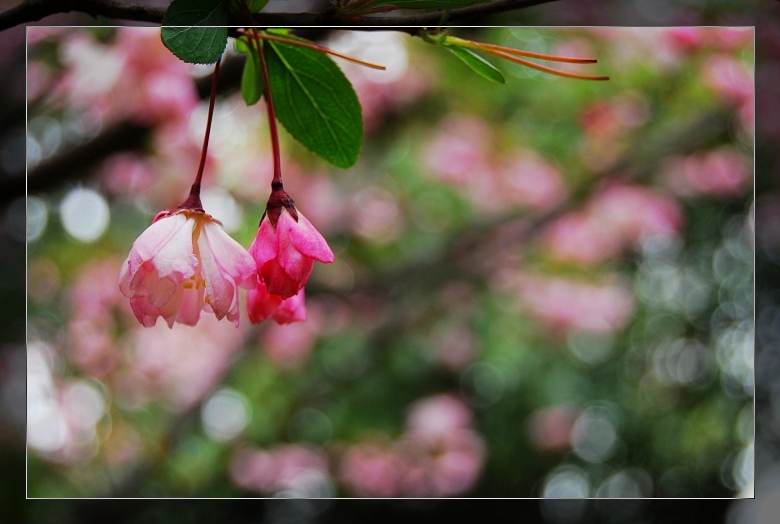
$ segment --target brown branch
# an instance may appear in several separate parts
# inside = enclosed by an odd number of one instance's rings
[[[161,25],[166,8],[162,7],[153,7],[124,0],[24,0],[21,4],[0,14],[0,31],[19,25],[35,22],[54,14],[72,12],[80,12],[95,17],[143,22]],[[341,14],[331,8],[320,13],[261,13],[253,15],[257,25],[266,27],[277,26],[287,27],[319,25],[342,25],[346,28],[352,29],[390,28],[397,26],[436,26],[442,22],[443,11],[397,16],[365,16],[350,20],[343,19]],[[475,17],[504,12],[552,2],[558,0],[495,0],[491,2],[452,10],[446,18],[447,23]]]
[[[95,18],[99,16],[115,19],[120,19],[161,24],[165,8],[147,6],[122,0],[24,0],[22,3],[0,15],[0,30],[4,30],[12,27],[37,21],[54,14],[71,12],[75,11],[87,14]]]

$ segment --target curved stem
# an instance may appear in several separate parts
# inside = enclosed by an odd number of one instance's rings
[[[215,104],[216,94],[221,59],[221,55],[215,65],[213,76],[206,127],[198,170],[188,198],[179,208],[199,209],[202,210],[202,205],[200,199],[201,182],[206,160]]]
[[[269,128],[271,137],[273,156],[274,170],[272,182],[272,189],[282,189],[281,161],[279,140],[276,120],[272,96],[265,58],[260,43],[259,37],[252,27],[254,34],[260,62],[264,85],[264,95],[266,99],[266,105],[269,123]]]

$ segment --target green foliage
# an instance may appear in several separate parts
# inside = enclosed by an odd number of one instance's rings
[[[255,47],[247,44],[240,40],[235,40],[236,50],[247,55],[241,78],[241,93],[243,98],[247,105],[253,105],[259,101],[264,91],[264,84],[260,67],[259,56]]]
[[[161,35],[163,43],[172,53],[185,62],[199,64],[215,63],[224,51],[227,42],[228,32],[227,26],[230,20],[230,12],[227,3],[222,0],[174,0],[170,5],[163,19]]]
[[[263,50],[267,63],[269,77],[277,118],[296,140],[334,166],[348,168],[356,162],[362,145],[362,119],[361,108],[353,87],[336,64],[321,52],[268,40]]]
[[[485,59],[468,49],[461,47],[448,47],[449,50],[469,67],[481,76],[489,80],[499,83],[505,83],[505,80],[501,72]]]
[[[269,0],[246,0],[247,6],[250,12],[255,13],[259,12],[268,4]]]

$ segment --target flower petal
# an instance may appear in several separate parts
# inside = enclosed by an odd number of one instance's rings
[[[217,224],[213,222],[205,222],[202,234],[205,236],[212,253],[217,259],[222,270],[233,278],[238,285],[247,289],[251,289],[255,286],[257,267],[255,260],[241,245],[232,238]]]
[[[203,223],[197,239],[198,250],[201,262],[202,274],[206,284],[206,299],[217,317],[221,320],[225,316],[237,326],[239,322],[240,310],[238,287],[252,288],[256,280],[256,263],[243,247],[228,236],[220,226],[208,219]]]
[[[257,279],[255,288],[247,291],[247,311],[250,322],[256,324],[265,320],[275,313],[278,307],[282,302],[282,298],[277,295],[272,295],[268,293],[265,284]]]
[[[180,323],[192,326],[196,325],[199,319],[200,314],[204,307],[204,302],[205,286],[200,285],[189,287],[184,287],[182,299],[175,320]]]
[[[294,296],[300,288],[300,282],[291,278],[282,267],[277,260],[272,260],[265,263],[261,269],[260,276],[265,284],[270,294],[278,295],[284,299]]]
[[[276,310],[273,316],[274,320],[280,324],[286,324],[296,322],[304,322],[307,317],[307,311],[305,305],[305,292],[302,287],[297,294],[283,301]]]
[[[278,231],[279,245],[279,253],[277,259],[278,263],[290,277],[293,280],[297,282],[295,292],[306,283],[313,269],[314,261],[300,252],[292,243],[286,227],[279,227]],[[280,219],[279,226],[283,222]]]
[[[314,259],[323,263],[332,263],[335,258],[326,241],[313,225],[308,220],[305,216],[298,211],[298,219],[297,223],[284,209],[277,224],[277,228],[284,228],[293,246],[302,254],[307,257]]]
[[[270,260],[276,258],[278,251],[278,243],[276,231],[265,216],[262,220],[256,236],[249,248],[249,253],[256,262],[258,268]]]

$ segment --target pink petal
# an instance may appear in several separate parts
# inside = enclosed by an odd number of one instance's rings
[[[278,295],[284,299],[294,296],[300,288],[300,282],[292,279],[280,265],[277,260],[271,260],[263,265],[260,275],[270,294]]]
[[[183,294],[179,308],[178,313],[175,318],[176,322],[192,326],[196,325],[204,306],[204,302],[205,286],[194,286],[183,289]]]
[[[292,244],[286,227],[279,227],[278,231],[279,245],[279,253],[277,259],[279,264],[292,279],[298,283],[297,285],[298,289],[306,283],[313,269],[313,260],[303,254]],[[282,220],[277,224],[281,226]]]
[[[276,228],[284,227],[289,236],[290,240],[297,250],[307,257],[312,258],[323,263],[332,263],[335,258],[326,241],[311,223],[298,211],[298,223],[284,210],[281,214]]]
[[[213,222],[206,222],[203,229],[203,233],[213,254],[217,257],[219,264],[223,271],[232,277],[238,285],[247,289],[251,289],[255,286],[257,266],[254,258],[237,242],[232,238],[217,224]]]
[[[258,268],[270,260],[276,258],[278,250],[278,243],[276,231],[267,218],[263,218],[255,238],[249,248],[249,253],[256,262]]]
[[[156,324],[156,320],[159,316],[159,310],[150,304],[145,297],[131,297],[130,302],[133,312],[140,323],[145,327],[152,327]]]
[[[256,263],[243,247],[228,236],[220,226],[213,222],[207,221],[203,225],[197,242],[199,249],[203,277],[206,283],[206,295],[208,302],[218,319],[226,317],[237,326],[239,322],[239,296],[238,289],[239,285],[249,289],[254,285],[256,278]]]
[[[178,283],[192,276],[197,268],[197,259],[193,252],[193,230],[196,224],[195,219],[189,219],[183,214],[175,214],[161,219],[149,226],[134,243],[128,260],[130,275],[134,277],[139,268],[147,262],[151,262],[161,279],[169,276]]]
[[[275,313],[278,307],[282,302],[281,296],[268,294],[265,284],[258,280],[255,288],[247,291],[247,311],[250,322],[256,324],[265,320]]]
[[[195,219],[190,218],[185,220],[166,240],[157,250],[151,259],[144,258],[152,263],[160,278],[170,278],[177,284],[193,276],[198,266],[198,260],[194,253],[193,242],[193,231],[197,223]],[[148,228],[139,239],[140,240],[158,224],[163,224],[167,221],[182,218],[184,214],[178,214],[160,220]]]
[[[273,316],[275,321],[280,324],[286,324],[296,322],[304,322],[307,317],[307,313],[305,305],[305,293],[302,287],[297,294],[281,302]]]

